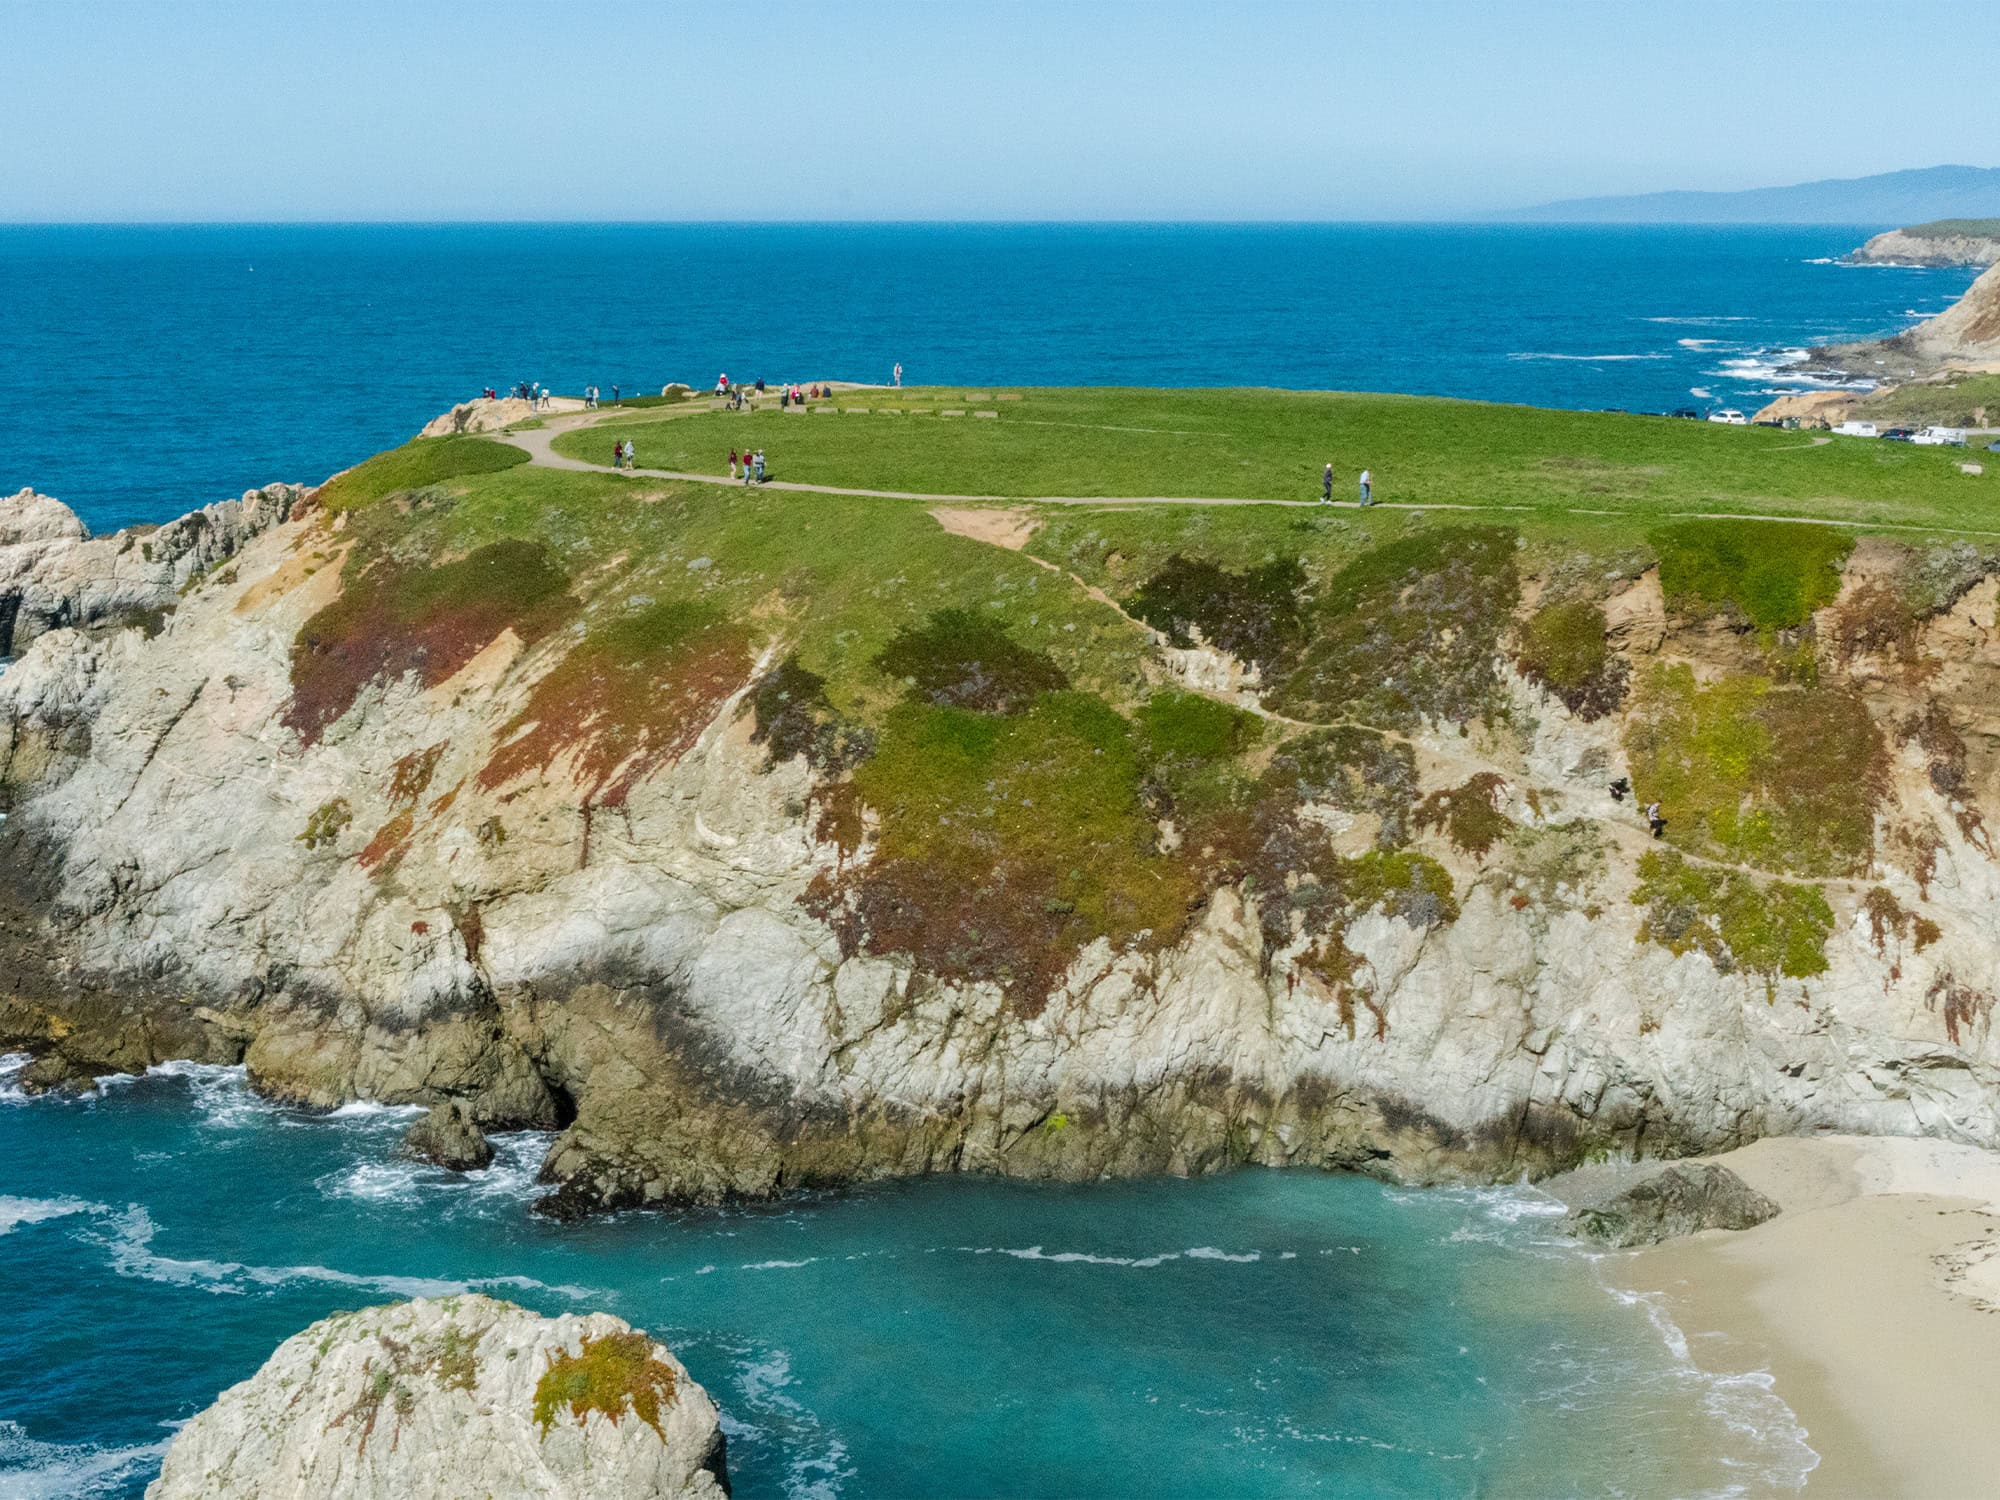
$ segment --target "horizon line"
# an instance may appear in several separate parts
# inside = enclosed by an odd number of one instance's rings
[[[664,228],[781,228],[870,227],[981,228],[1004,227],[1226,228],[1372,226],[1711,228],[1853,228],[1894,221],[1871,219],[1664,219],[1536,217],[1532,210],[1514,210],[1498,216],[1231,218],[792,218],[750,219],[700,218],[268,218],[0,219],[0,229],[155,229],[361,227],[442,228],[473,227]]]

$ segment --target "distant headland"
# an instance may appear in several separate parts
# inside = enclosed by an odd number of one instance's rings
[[[1843,179],[1826,179],[1784,186],[1734,191],[1678,191],[1568,199],[1525,208],[1499,217],[1514,221],[1624,223],[1825,223],[1908,225],[1937,219],[2000,217],[2000,168],[1943,165]]]

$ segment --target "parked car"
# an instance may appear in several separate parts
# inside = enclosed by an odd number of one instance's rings
[[[1998,453],[2000,453],[2000,439],[1988,445],[1988,451]]]
[[[1965,446],[1967,441],[1966,429],[1940,426],[1928,426],[1913,436],[1911,441],[1917,445],[1932,446]]]
[[[1905,428],[1893,428],[1880,433],[1881,438],[1888,441],[1909,442],[1913,440],[1915,433],[1913,429]]]
[[[1701,415],[1696,409],[1689,407],[1680,407],[1667,414],[1672,418],[1690,420],[1699,420]]]
[[[1842,435],[1873,438],[1878,435],[1878,427],[1874,422],[1849,420],[1841,423],[1832,430],[1837,434]]]
[[[1730,425],[1748,425],[1748,419],[1742,411],[1731,408],[1725,408],[1709,413],[1707,420],[1711,423]]]

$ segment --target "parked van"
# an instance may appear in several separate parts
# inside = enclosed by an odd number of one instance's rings
[[[1930,426],[1915,434],[1911,439],[1914,444],[1930,446],[1965,446],[1967,441],[1966,429],[1948,427]]]
[[[1707,421],[1727,425],[1748,425],[1748,420],[1744,413],[1737,409],[1725,408],[1709,414]]]
[[[1877,424],[1866,421],[1844,421],[1832,430],[1839,435],[1874,438],[1879,434]]]

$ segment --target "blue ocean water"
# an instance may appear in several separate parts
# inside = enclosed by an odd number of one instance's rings
[[[139,1495],[174,1426],[259,1365],[278,1341],[333,1310],[476,1288],[544,1310],[608,1308],[668,1341],[723,1407],[738,1497],[977,1495],[1232,1496],[1716,1495],[1794,1489],[1815,1460],[1790,1414],[1758,1374],[1718,1380],[1694,1370],[1656,1307],[1606,1292],[1592,1257],[1551,1233],[1554,1204],[1526,1189],[1402,1192],[1360,1178],[1248,1171],[1216,1179],[1055,1187],[960,1179],[922,1182],[745,1211],[634,1215],[559,1228],[527,1214],[545,1136],[503,1135],[495,1167],[461,1178],[391,1156],[409,1112],[355,1107],[314,1119],[256,1099],[237,1070],[174,1064],[85,1100],[27,1100],[8,1084],[20,1058],[0,1062],[0,1283],[10,1290],[0,1333],[0,1496]]]
[[[312,482],[404,438],[453,401],[525,380],[655,391],[669,379],[886,380],[898,361],[912,383],[1248,385],[1402,391],[1576,408],[1762,404],[1779,350],[1895,328],[1949,304],[1970,281],[1969,271],[1839,267],[1830,261],[1882,226],[728,226],[386,226],[0,227],[0,401],[12,418],[0,447],[0,494],[28,484],[69,501],[95,530],[153,521],[275,479]]]

